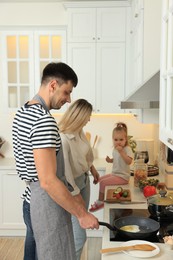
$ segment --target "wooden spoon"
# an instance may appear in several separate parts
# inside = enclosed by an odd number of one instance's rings
[[[86,132],[85,134],[88,141],[89,143],[91,139],[91,135],[90,132]]]
[[[135,250],[148,251],[152,251],[156,249],[156,248],[148,244],[136,244],[138,245],[124,246],[113,248],[108,248],[100,250],[100,253],[104,253],[117,252],[128,250]]]
[[[98,138],[98,136],[96,134],[92,148],[94,149],[96,143]]]

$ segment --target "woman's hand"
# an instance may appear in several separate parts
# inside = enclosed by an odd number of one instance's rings
[[[94,166],[93,164],[90,168],[91,173],[93,176],[93,183],[96,184],[99,182],[99,177],[100,177],[98,172]]]

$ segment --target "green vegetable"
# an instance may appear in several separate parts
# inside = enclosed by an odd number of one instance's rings
[[[128,191],[124,191],[122,195],[125,199],[128,195]]]
[[[159,182],[159,180],[157,180],[159,179],[149,178],[145,180],[139,180],[138,185],[139,183],[139,187],[142,191],[144,187],[147,186],[155,186],[156,187]]]

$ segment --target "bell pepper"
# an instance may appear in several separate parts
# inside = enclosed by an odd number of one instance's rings
[[[143,188],[143,193],[145,197],[148,197],[156,194],[156,187],[154,186],[150,186],[148,185]]]

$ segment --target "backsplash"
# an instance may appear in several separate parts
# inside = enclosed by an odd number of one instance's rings
[[[95,154],[100,158],[105,158],[107,155],[112,156],[112,131],[114,127],[117,122],[122,121],[126,123],[128,128],[128,135],[132,135],[134,140],[143,139],[153,139],[154,143],[153,160],[157,158],[159,150],[158,132],[159,126],[156,124],[142,124],[131,114],[98,115],[92,115],[90,120],[83,130],[91,133],[91,144],[93,147],[94,140],[96,135],[98,135],[98,139],[95,145]],[[0,136],[6,141],[2,148],[2,153],[7,157],[13,157],[12,140],[12,133],[11,131],[12,127],[13,115],[5,116],[1,116],[1,123],[2,121],[0,132]],[[62,115],[54,114],[57,123]]]

